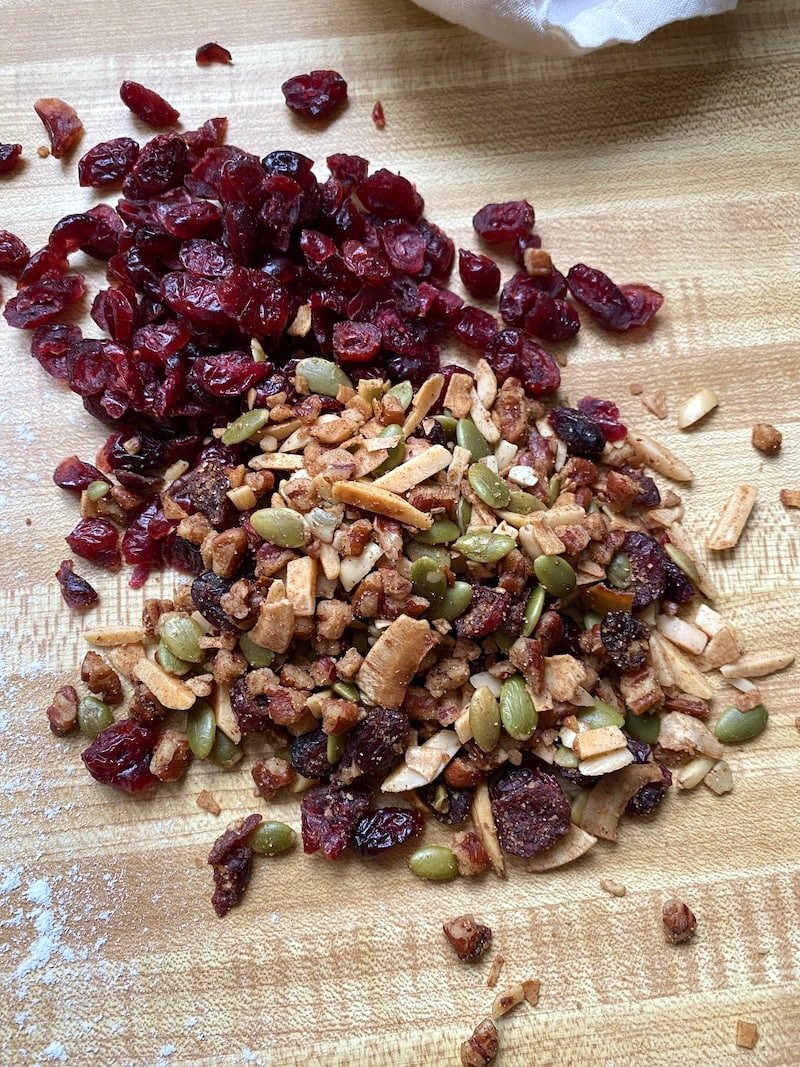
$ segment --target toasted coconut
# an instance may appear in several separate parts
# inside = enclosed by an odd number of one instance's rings
[[[741,651],[735,631],[731,627],[726,626],[721,629],[709,640],[703,653],[696,660],[697,668],[704,672],[733,663],[741,657]]]
[[[651,631],[650,636],[651,655],[655,664],[657,657],[662,657],[672,681],[667,683],[662,680],[661,684],[673,685],[687,694],[707,700],[713,696],[713,691],[700,670],[683,655],[679,650],[656,631]],[[661,670],[659,665],[659,679],[661,682]]]
[[[428,622],[424,620],[416,620],[401,614],[383,633],[370,650],[360,667],[355,680],[363,696],[369,703],[388,708],[398,708],[404,699],[407,688],[427,653],[434,647],[437,641]]]
[[[218,685],[215,689],[212,703],[217,727],[236,745],[240,742],[242,736],[238,721],[231,705],[229,685]]]
[[[114,668],[129,681],[135,681],[134,668],[136,663],[147,655],[144,646],[139,643],[133,643],[114,646],[107,654],[109,660]]]
[[[542,873],[568,864],[586,853],[598,841],[596,837],[575,825],[571,825],[567,833],[549,848],[525,860],[523,865],[527,871],[535,873]]]
[[[486,782],[481,784],[475,789],[471,812],[472,819],[475,830],[488,857],[493,870],[501,878],[505,878],[505,863],[503,853],[500,846]]]
[[[620,770],[633,762],[633,755],[626,747],[595,755],[579,762],[578,767],[579,773],[588,777],[593,777],[608,774]]]
[[[743,656],[734,663],[719,668],[724,677],[729,680],[742,678],[763,677],[784,669],[795,661],[795,654],[788,651],[766,651],[749,653]]]
[[[368,512],[388,517],[419,529],[426,530],[430,528],[433,521],[431,517],[409,504],[401,497],[374,484],[358,482],[337,481],[332,488],[333,499],[340,502],[354,505]]]
[[[606,840],[616,841],[618,837],[618,822],[628,802],[642,786],[661,780],[661,768],[655,764],[632,764],[602,779],[589,793],[579,824],[580,828],[590,834]]]
[[[605,726],[575,734],[572,746],[577,756],[582,760],[619,749],[625,749],[628,741],[622,730],[615,726]]]
[[[295,617],[310,617],[314,615],[316,603],[317,560],[308,556],[305,556],[288,561],[286,568],[286,595],[293,608]]]
[[[454,730],[441,730],[421,746],[413,746],[406,749],[403,763],[393,770],[381,785],[381,792],[404,792],[432,782],[456,754],[461,746],[461,742]]]
[[[707,786],[712,792],[719,796],[727,793],[731,791],[733,787],[733,778],[732,771],[729,765],[725,760],[721,760],[707,773],[703,779],[703,784]]]
[[[718,760],[723,757],[724,749],[722,745],[698,718],[679,712],[670,712],[662,716],[658,743],[664,748],[676,752],[700,753]]]
[[[708,642],[707,635],[696,626],[676,616],[659,615],[656,622],[659,632],[673,644],[691,654],[698,655],[703,652]]]
[[[160,703],[171,709],[185,711],[192,707],[197,699],[195,693],[183,682],[178,678],[168,673],[155,662],[144,657],[135,662],[133,670],[136,679],[143,682]]]

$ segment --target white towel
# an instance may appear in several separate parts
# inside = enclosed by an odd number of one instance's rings
[[[636,43],[659,27],[674,21],[717,14],[735,8],[738,0],[415,0],[419,5],[452,22],[460,24],[510,47],[561,55],[575,55],[619,43]]]

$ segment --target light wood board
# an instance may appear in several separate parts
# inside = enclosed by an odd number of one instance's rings
[[[704,789],[673,797],[653,822],[626,821],[619,846],[599,845],[582,863],[548,875],[430,885],[415,881],[400,862],[325,862],[300,855],[258,865],[244,904],[221,923],[210,912],[207,848],[229,818],[255,808],[246,777],[193,768],[188,781],[137,802],[94,785],[79,762],[80,740],[52,738],[42,713],[55,686],[74,676],[83,641],[52,580],[76,511],[49,479],[56,460],[73,451],[91,458],[103,434],[84,417],[77,397],[53,387],[27,353],[27,339],[0,324],[0,449],[4,673],[0,757],[3,892],[0,896],[0,1062],[135,1065],[449,1065],[493,998],[484,985],[490,959],[471,967],[457,963],[441,938],[441,921],[468,910],[492,926],[506,963],[501,982],[537,976],[543,989],[538,1009],[522,1007],[501,1022],[502,1067],[722,1067],[733,1064],[785,1067],[800,1062],[800,851],[798,847],[798,683],[795,671],[765,681],[771,725],[758,741],[730,753],[736,789],[720,800]],[[800,13],[795,2],[746,1],[735,14],[667,28],[638,48],[621,47],[577,60],[555,60],[508,52],[397,0],[235,4],[5,0],[0,6],[0,139],[25,144],[25,173],[0,183],[0,223],[39,248],[56,218],[93,201],[75,185],[75,165],[35,156],[44,136],[30,105],[39,95],[58,95],[74,103],[87,126],[83,149],[103,138],[137,131],[116,93],[121,78],[132,77],[165,92],[190,128],[212,114],[228,114],[231,141],[258,152],[293,146],[321,160],[332,151],[355,151],[416,179],[431,218],[471,248],[470,215],[486,201],[526,196],[536,205],[543,242],[563,269],[579,259],[604,268],[619,281],[646,280],[667,294],[657,327],[642,337],[615,337],[586,326],[570,352],[563,385],[571,399],[593,393],[619,398],[626,420],[674,445],[697,472],[686,525],[700,538],[737,482],[757,481],[760,501],[739,547],[714,562],[722,603],[754,648],[798,645],[798,516],[778,504],[778,489],[798,485],[798,137]],[[284,108],[278,86],[291,73],[325,65],[340,68],[350,83],[350,107],[324,133],[308,132]],[[660,905],[675,893],[698,915],[698,936],[689,947],[668,947],[660,934]],[[720,408],[699,430],[681,435],[673,428],[676,403],[709,384],[721,394]],[[136,617],[143,595],[101,575],[98,623]],[[749,446],[750,426],[764,418],[784,432],[782,456],[767,461]],[[672,418],[660,424],[627,391],[632,380],[667,392]],[[197,69],[193,48],[213,38],[232,48],[235,66]],[[762,1037],[752,1053],[733,1046],[737,1018],[758,1022]],[[200,787],[211,788],[225,810],[216,820],[194,804]],[[615,900],[599,890],[601,876],[625,883],[628,896]],[[383,100],[388,126],[378,133],[368,117],[375,98]],[[297,807],[291,802],[268,807],[297,825]]]

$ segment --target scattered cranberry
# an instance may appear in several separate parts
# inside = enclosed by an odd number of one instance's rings
[[[363,816],[357,824],[353,833],[352,847],[364,857],[379,855],[390,849],[394,848],[417,836],[423,830],[424,818],[418,810],[393,807],[384,807]]]
[[[149,764],[158,739],[157,733],[153,728],[133,719],[123,719],[107,727],[80,756],[92,777],[100,783],[130,793],[138,793],[156,784],[158,780],[150,773]]]
[[[85,187],[106,188],[121,184],[136,162],[140,151],[139,143],[129,137],[120,137],[95,145],[79,160],[78,167],[79,184]]]
[[[352,789],[338,789],[327,785],[314,788],[304,795],[301,801],[301,828],[305,853],[313,853],[321,849],[326,859],[335,860],[350,843],[354,830],[369,806],[370,798],[368,793]]]
[[[178,121],[179,112],[156,92],[135,81],[125,80],[121,83],[119,93],[123,102],[140,120],[156,129],[172,126]]]
[[[618,407],[612,401],[599,399],[591,397],[585,397],[577,402],[577,409],[580,413],[589,417],[600,427],[607,441],[612,442],[618,442],[625,439],[627,435],[627,429],[620,421],[620,413]],[[648,479],[653,485],[652,480]]]
[[[30,251],[27,245],[16,235],[6,230],[0,230],[0,273],[15,276],[20,274],[30,258]]]
[[[196,51],[196,62],[198,66],[207,66],[215,63],[226,64],[232,64],[232,54],[228,49],[215,42],[210,42],[198,47]]]
[[[381,346],[381,332],[374,326],[368,323],[344,322],[335,324],[333,328],[333,351],[336,358],[340,363],[363,363],[373,361],[377,356]]]
[[[20,329],[31,329],[51,322],[71,304],[80,299],[85,291],[84,279],[82,275],[58,276],[49,274],[29,284],[6,303],[3,313],[9,325]]]
[[[100,566],[113,571],[119,570],[122,562],[118,544],[118,531],[111,522],[103,518],[87,518],[80,520],[74,529],[65,539],[72,550],[78,555]]]
[[[52,155],[59,159],[70,153],[83,133],[83,124],[72,106],[57,98],[43,98],[36,101],[34,109],[44,125],[50,142]]]
[[[404,177],[384,169],[380,169],[362,180],[357,187],[358,196],[367,210],[383,219],[398,218],[414,222],[420,217],[424,205],[411,182]]]
[[[459,261],[459,274],[466,289],[475,299],[486,300],[496,295],[499,289],[501,278],[500,271],[496,263],[487,256],[473,253],[464,249],[459,249],[458,255]]]
[[[646,286],[637,285],[621,287],[616,286],[608,276],[598,270],[579,263],[571,268],[567,276],[569,287],[575,299],[588,309],[601,325],[616,331],[624,331],[632,327],[646,325],[662,305],[664,296]]]
[[[314,70],[307,74],[297,75],[285,81],[281,87],[287,105],[296,115],[315,120],[327,118],[335,111],[344,104],[347,98],[347,82],[334,70]]]
[[[381,130],[385,128],[386,124],[384,110],[381,101],[376,101],[373,107],[371,115],[374,125]]]
[[[496,244],[514,241],[530,233],[535,221],[534,207],[524,200],[501,203],[491,203],[486,205],[477,212],[472,220],[475,231],[488,243]]]
[[[482,309],[466,305],[462,310],[455,331],[458,337],[467,345],[472,348],[485,349],[497,331],[497,321],[492,314]]]
[[[21,161],[22,145],[16,143],[10,144],[0,143],[0,174],[7,174],[13,172],[19,165]]]
[[[68,559],[61,562],[55,575],[59,583],[62,596],[66,604],[73,610],[85,610],[93,606],[99,599],[98,594],[89,582],[73,571],[73,561]]]
[[[571,824],[569,801],[554,777],[542,771],[525,767],[512,769],[490,787],[491,808],[497,825],[499,839],[504,850],[513,855],[528,857],[548,848],[568,832]]]
[[[598,423],[591,417],[571,408],[555,408],[548,414],[548,421],[559,438],[565,443],[572,454],[588,458],[600,456],[605,448],[606,439]]]
[[[53,474],[53,481],[61,488],[78,493],[86,489],[93,481],[103,481],[110,485],[109,479],[97,468],[73,455],[62,460],[56,468]]]

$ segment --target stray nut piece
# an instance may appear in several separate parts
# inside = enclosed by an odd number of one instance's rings
[[[493,959],[486,982],[487,988],[495,988],[501,971],[504,965],[505,961],[504,957],[498,953]]]
[[[685,903],[674,900],[667,903],[664,907],[662,915],[665,937],[668,942],[675,944],[686,942],[694,936],[697,924],[695,916]]]
[[[753,1049],[758,1040],[759,1032],[757,1024],[739,1019],[736,1024],[736,1033],[735,1042],[737,1047],[749,1049]]]
[[[780,451],[782,443],[782,433],[775,427],[768,423],[758,423],[753,426],[751,440],[753,447],[764,454],[770,456],[776,455]]]
[[[604,891],[615,897],[621,897],[625,896],[627,891],[624,885],[611,879],[601,879],[599,885]]]
[[[785,507],[794,508],[800,508],[800,489],[787,489],[785,488],[780,490],[780,501]]]
[[[78,723],[78,698],[74,687],[65,685],[56,690],[51,703],[46,712],[51,731],[58,736],[64,736],[72,731]]]
[[[445,936],[460,960],[465,961],[475,961],[489,948],[492,938],[492,932],[489,926],[477,923],[474,917],[470,914],[465,914],[445,923],[442,928]]]
[[[494,1062],[497,1055],[499,1045],[497,1029],[492,1021],[487,1018],[478,1024],[470,1038],[462,1043],[460,1053],[462,1067],[485,1067]]]
[[[197,806],[203,810],[217,817],[221,812],[221,808],[210,792],[206,790],[202,790],[196,797]]]
[[[492,1017],[495,1019],[502,1017],[525,999],[525,991],[521,982],[502,992],[497,995],[493,1003],[492,1010]]]

